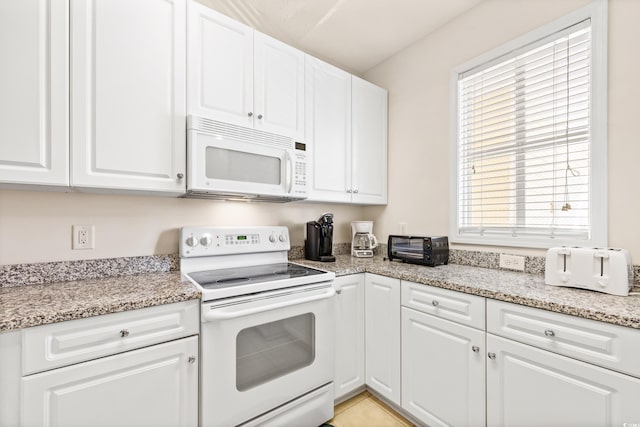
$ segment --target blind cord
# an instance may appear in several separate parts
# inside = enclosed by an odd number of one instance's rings
[[[569,58],[569,36],[567,36],[566,41],[566,101],[565,124],[565,132],[566,156],[564,203],[561,209],[563,211],[568,211],[572,208],[569,202],[569,194],[568,185],[569,173],[575,177],[580,175],[579,171],[572,168],[570,164],[569,136]]]

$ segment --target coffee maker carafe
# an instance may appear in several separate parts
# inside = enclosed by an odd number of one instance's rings
[[[316,221],[311,221],[306,223],[305,258],[310,260],[326,262],[334,262],[336,257],[332,255],[333,227],[333,213],[325,213]]]
[[[354,221],[351,223],[352,229],[352,256],[359,257],[373,257],[373,248],[377,247],[377,238],[372,234],[373,222],[371,221]]]

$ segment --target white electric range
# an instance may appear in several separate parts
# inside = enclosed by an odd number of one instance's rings
[[[288,262],[287,256],[290,245],[288,228],[279,226],[267,227],[183,227],[180,232],[180,266],[182,273],[202,291],[201,333],[200,426],[274,426],[290,425],[315,427],[333,417],[334,348],[333,343],[334,302],[333,273],[319,270]]]

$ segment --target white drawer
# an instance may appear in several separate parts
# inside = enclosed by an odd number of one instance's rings
[[[134,310],[57,323],[24,329],[22,333],[22,353],[23,357],[22,370],[23,376],[100,357],[196,334],[199,332],[199,300],[189,301]]]
[[[477,296],[416,283],[403,280],[401,284],[401,304],[406,307],[412,308],[419,311],[479,329],[484,330],[485,326],[485,298]]]
[[[494,300],[487,300],[487,332],[547,350],[635,376],[640,378],[640,364],[638,360],[640,353],[640,330],[543,310]]]

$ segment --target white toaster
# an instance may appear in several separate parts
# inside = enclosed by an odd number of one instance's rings
[[[553,247],[548,250],[546,255],[545,276],[546,285],[565,286],[586,289],[622,296],[627,296],[633,282],[633,271],[629,253],[626,249],[603,248],[566,247]]]

